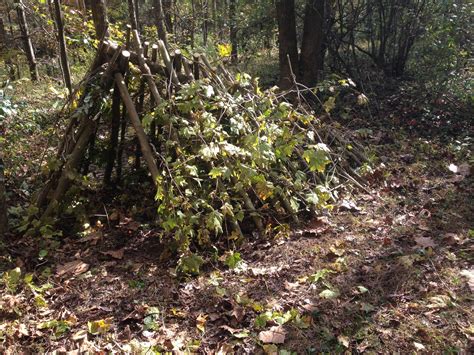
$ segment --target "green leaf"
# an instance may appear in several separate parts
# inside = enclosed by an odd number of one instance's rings
[[[159,324],[158,324],[160,313],[159,309],[156,307],[149,307],[147,310],[146,315],[143,322],[144,322],[144,329],[147,330],[155,331],[159,329]]]
[[[194,254],[189,254],[191,255],[181,257],[178,264],[177,271],[180,273],[190,275],[197,275],[200,273],[200,269],[204,262],[204,261],[201,256]]]
[[[16,291],[19,285],[21,278],[21,270],[18,266],[17,268],[11,270],[4,273],[2,280],[6,287],[9,291],[14,292]]]
[[[240,253],[232,251],[227,257],[225,261],[225,263],[230,269],[234,269],[235,268],[242,262],[241,255]]]
[[[318,206],[319,202],[319,198],[317,194],[314,192],[310,192],[305,195],[306,201],[310,204],[316,206]]]
[[[328,113],[329,113],[334,109],[336,105],[335,101],[336,101],[335,97],[330,97],[324,102],[323,106],[324,110]]]
[[[327,269],[323,269],[321,270],[320,270],[314,274],[310,276],[309,275],[308,281],[311,283],[316,283],[321,280],[324,280],[328,274],[334,273],[334,271]]]
[[[303,157],[309,165],[310,171],[316,171],[324,174],[326,167],[331,161],[329,158],[329,154],[330,150],[324,143],[318,143],[320,144],[308,146],[313,149],[304,150]]]
[[[93,322],[88,322],[88,332],[93,335],[103,334],[107,333],[110,329],[111,325],[108,320],[107,320],[101,319],[103,320],[91,321]]]
[[[223,214],[216,210],[213,210],[208,216],[206,222],[206,227],[210,230],[212,230],[217,234],[223,233],[222,225],[223,219]]]
[[[327,289],[318,294],[321,298],[330,299],[335,299],[340,296],[340,292],[336,289],[330,290],[332,289]]]

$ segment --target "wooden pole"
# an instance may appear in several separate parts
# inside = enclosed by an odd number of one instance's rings
[[[146,63],[143,53],[143,48],[140,41],[138,31],[133,29],[133,35],[138,56],[138,60],[140,68],[142,74],[145,78],[150,89],[152,95],[155,101],[155,103],[160,104],[162,100],[152,76],[150,69]]]
[[[159,171],[154,158],[152,149],[148,141],[146,134],[140,121],[139,116],[134,105],[124,81],[124,76],[120,73],[115,73],[115,81],[118,88],[123,101],[125,105],[132,124],[138,137],[139,142],[141,147],[142,153],[146,162],[154,183],[157,184],[157,180],[159,176]]]
[[[195,80],[199,80],[200,78],[200,54],[198,53],[194,53],[193,56],[193,71]]]
[[[178,85],[180,84],[179,80],[173,67],[173,63],[172,62],[169,54],[163,41],[159,40],[158,43],[159,48],[161,56],[167,69],[169,76],[170,74],[171,81],[173,84]]]
[[[178,49],[176,49],[174,53],[173,66],[174,68],[176,73],[179,74],[181,71],[183,63],[182,62],[183,58],[182,57],[181,51]]]
[[[80,136],[79,136],[72,152],[68,157],[63,169],[55,190],[48,206],[40,219],[43,221],[52,214],[57,207],[58,207],[61,200],[69,185],[71,178],[76,170],[82,158],[89,143],[90,138],[94,131],[95,124],[91,118],[85,118],[85,126]]]

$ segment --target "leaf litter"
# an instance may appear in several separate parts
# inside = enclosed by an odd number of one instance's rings
[[[152,230],[147,234],[139,221],[112,208],[117,226],[94,230],[34,270],[30,282],[23,267],[29,256],[19,253],[19,272],[4,273],[0,303],[2,352],[28,352],[63,351],[135,353],[153,351],[226,353],[289,352],[304,353],[316,348],[330,352],[345,350],[353,352],[422,352],[469,351],[469,342],[474,336],[469,305],[474,287],[472,264],[472,199],[473,185],[471,167],[463,161],[445,163],[449,148],[433,139],[429,144],[437,147],[428,153],[422,139],[408,144],[389,143],[408,140],[378,126],[366,137],[376,145],[378,155],[384,157],[384,166],[378,167],[368,177],[368,191],[347,188],[338,207],[329,215],[306,221],[305,226],[291,233],[284,241],[250,240],[232,253],[220,255],[217,263],[208,257],[188,256],[188,264],[180,266],[196,276],[180,278],[173,262],[166,254]],[[46,282],[52,284],[52,288],[41,289]],[[16,270],[13,262],[8,270]]]

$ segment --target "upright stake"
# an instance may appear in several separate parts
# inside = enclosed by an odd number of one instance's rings
[[[116,159],[118,151],[119,134],[121,115],[121,99],[119,89],[115,83],[114,90],[112,100],[112,106],[111,113],[112,119],[110,140],[106,167],[104,175],[104,182],[107,186],[111,184],[111,179],[114,163]],[[123,51],[119,60],[119,71],[123,74],[127,71],[129,58],[130,54],[128,51]]]
[[[141,148],[143,155],[153,179],[153,183],[157,184],[157,179],[159,176],[159,171],[154,158],[152,149],[149,143],[145,132],[141,123],[137,112],[124,81],[124,76],[120,73],[115,73],[115,80],[120,92],[122,99],[124,102],[132,124],[136,132]]]
[[[64,31],[63,16],[62,14],[60,0],[54,0],[55,10],[55,17],[57,28],[57,34],[60,50],[61,67],[63,74],[64,82],[68,90],[70,95],[72,94],[72,84],[70,70],[68,61]]]

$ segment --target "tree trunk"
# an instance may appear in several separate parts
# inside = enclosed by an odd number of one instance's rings
[[[307,0],[305,11],[303,36],[302,43],[299,66],[301,76],[301,80],[304,85],[311,87],[316,84],[323,64],[323,52],[322,48],[323,40],[323,32],[325,0]]]
[[[298,73],[298,57],[296,32],[295,9],[294,0],[276,0],[276,5],[279,35],[279,52],[280,74],[280,81],[279,85],[281,89],[287,89],[293,86],[294,78],[292,77]]]
[[[36,60],[34,51],[29,32],[25,14],[24,11],[22,0],[16,0],[15,3],[18,17],[18,21],[20,29],[25,51],[28,61],[30,70],[31,78],[34,82],[38,80],[38,72]]]
[[[167,39],[167,35],[166,16],[164,12],[163,0],[154,0],[155,8],[155,12],[157,30],[159,39],[161,39],[167,48],[169,48]]]
[[[232,63],[237,63],[238,59],[238,39],[237,35],[236,10],[237,12],[236,5],[236,0],[230,0],[229,7],[230,32],[231,52],[231,59]]]
[[[191,46],[194,50],[195,38],[195,32],[196,14],[196,7],[195,0],[191,0],[191,6],[192,12],[191,23],[190,28],[191,26],[190,34]]]
[[[6,195],[5,183],[4,172],[4,166],[2,152],[0,149],[0,242],[3,238],[8,229],[8,223],[7,212]],[[0,134],[4,135],[3,134],[3,130],[0,126]]]
[[[162,6],[165,19],[166,29],[168,33],[174,33],[173,22],[173,0],[162,0]]]
[[[204,0],[203,5],[203,18],[204,16],[202,27],[203,41],[203,45],[206,46],[207,46],[208,36],[209,26],[208,15],[209,17],[208,0]]]
[[[0,50],[3,51],[7,51],[9,48],[9,41],[7,38],[7,36],[3,20],[0,16]],[[16,81],[15,73],[15,69],[13,63],[11,59],[7,54],[5,60],[6,69],[9,75],[9,79],[12,81]]]
[[[130,21],[130,25],[132,26],[132,30],[138,30],[138,22],[136,8],[136,4],[135,0],[128,0],[128,6]]]
[[[98,1],[93,1],[89,2],[92,13],[93,21],[96,33],[97,40],[101,40],[108,36],[108,27],[107,8],[104,0],[96,0]],[[86,5],[87,7],[87,2]]]
[[[60,50],[60,54],[61,66],[63,74],[64,82],[68,90],[70,95],[72,94],[72,84],[70,70],[69,65],[66,48],[66,44],[64,32],[63,16],[62,15],[60,0],[54,0],[55,10],[55,18],[57,26],[57,34]]]

